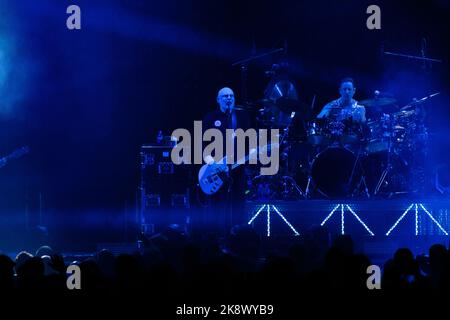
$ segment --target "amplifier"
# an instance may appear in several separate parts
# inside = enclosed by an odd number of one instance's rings
[[[187,164],[175,165],[171,159],[171,152],[174,146],[166,145],[142,145],[140,152],[140,171],[141,175],[140,179],[141,201],[141,223],[144,225],[151,224],[152,231],[155,227],[172,224],[184,224],[189,211],[191,201],[190,197],[193,183],[192,172],[192,166]]]

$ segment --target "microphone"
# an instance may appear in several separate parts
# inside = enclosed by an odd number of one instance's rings
[[[234,105],[230,102],[231,103],[227,104],[227,112],[230,116],[231,115],[235,107],[236,106],[232,106]]]

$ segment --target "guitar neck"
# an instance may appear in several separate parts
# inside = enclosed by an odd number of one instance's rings
[[[237,168],[248,161],[250,157],[250,155],[248,155],[243,158],[242,158],[239,160],[234,164],[232,164],[231,169],[232,170],[236,169]]]
[[[243,164],[247,162],[254,153],[258,152],[256,149],[252,149],[250,153],[243,158],[239,159],[235,164],[232,164],[231,169],[232,170],[236,169],[238,167]],[[259,154],[266,151],[268,146],[263,146],[265,147],[262,147],[260,151],[259,150]],[[272,143],[272,147],[278,147],[278,143],[274,143],[273,145]]]

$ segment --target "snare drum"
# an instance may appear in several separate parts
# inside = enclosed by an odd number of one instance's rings
[[[307,137],[308,143],[309,143],[313,146],[325,146],[329,144],[330,142],[330,135],[328,131],[327,121],[323,119],[316,119],[308,123],[307,128]]]

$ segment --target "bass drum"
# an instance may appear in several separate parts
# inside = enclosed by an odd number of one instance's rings
[[[362,167],[359,160],[357,164],[356,162],[357,158],[355,154],[346,148],[338,147],[330,147],[318,154],[313,161],[311,169],[311,173],[312,181],[316,191],[329,198],[342,198],[351,196],[362,176]],[[352,179],[350,180],[353,170],[354,170]]]

